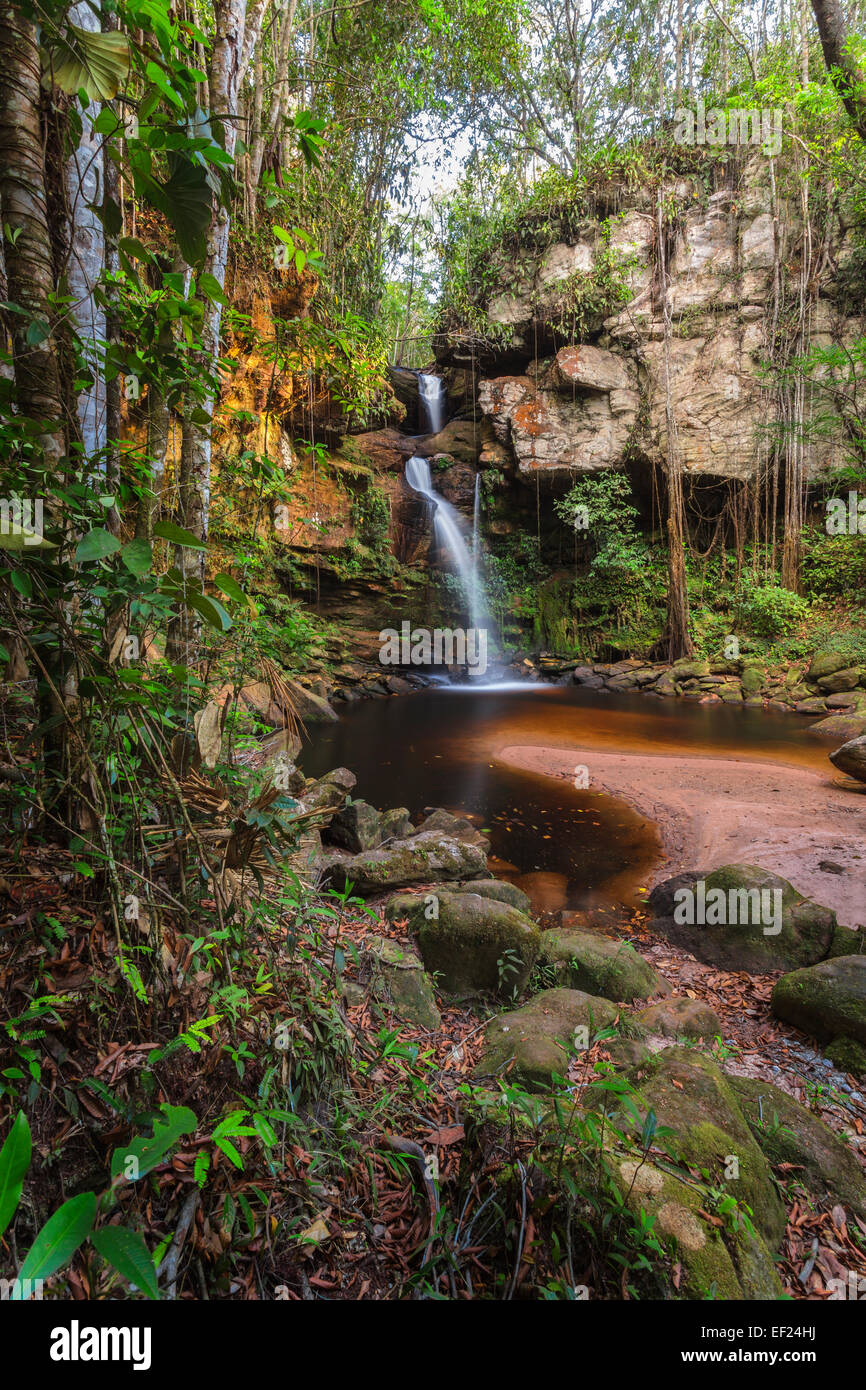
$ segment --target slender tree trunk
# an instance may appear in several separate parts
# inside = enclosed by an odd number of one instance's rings
[[[48,422],[40,441],[47,463],[58,464],[65,452],[64,412],[49,298],[54,288],[53,260],[48,221],[42,135],[40,124],[40,62],[34,25],[10,4],[0,6],[0,153],[0,215],[7,233],[4,247],[9,300],[26,311],[12,316],[11,333],[17,400],[22,415]],[[45,336],[35,341],[27,340],[32,321],[44,326]]]
[[[288,83],[289,58],[296,10],[297,0],[289,0],[275,53],[275,80],[277,85],[275,102],[271,114],[270,125],[279,153],[280,167],[286,167],[289,161],[287,142],[283,135],[282,124],[291,104],[291,95]]]
[[[243,60],[251,56],[258,35],[246,32],[246,0],[218,0],[215,9],[215,29],[209,75],[209,104],[211,119],[223,123],[225,151],[233,157],[236,150],[240,87],[244,77]],[[181,465],[179,479],[181,512],[185,528],[202,541],[208,540],[212,446],[212,424],[201,425],[185,414],[182,429]],[[229,212],[222,205],[214,207],[203,270],[214,278],[221,290],[224,286],[229,246]],[[204,315],[198,360],[203,369],[216,377],[218,372],[222,305],[209,299],[204,302]],[[175,561],[186,582],[204,582],[204,552],[177,547]],[[190,635],[185,620],[169,634],[171,654],[177,659],[180,645],[186,648],[182,655],[190,659]],[[265,6],[257,4],[250,12],[251,23],[260,24]],[[218,392],[215,388],[213,406],[216,411]]]
[[[263,106],[263,68],[261,48],[257,46],[255,60],[253,81],[254,87],[250,113],[250,128],[247,134],[248,151],[246,165],[246,184],[250,224],[255,228],[257,220],[257,192],[261,171],[264,149],[262,116]]]
[[[93,123],[102,108],[94,102],[85,109],[76,103],[81,125],[81,134],[77,147],[67,161],[64,180],[68,212],[68,241],[67,282],[72,301],[71,316],[92,381],[78,396],[77,409],[86,461],[101,454],[100,472],[104,472],[107,437],[107,406],[105,380],[100,361],[106,338],[105,310],[97,301],[95,290],[104,269],[105,239],[99,212],[104,196],[104,169],[101,137],[93,133]],[[95,32],[102,26],[86,0],[81,0],[70,10],[69,19],[80,28]]]
[[[106,490],[117,497],[121,478],[121,378],[119,374],[105,384],[106,412]],[[104,203],[122,209],[122,197],[120,185],[120,172],[115,161],[107,157],[104,161]],[[108,342],[119,338],[120,328],[116,305],[116,290],[109,286],[107,290],[108,304],[105,316],[105,335]],[[105,268],[109,276],[119,271],[118,236],[105,232]],[[116,534],[120,532],[120,506],[114,506],[108,516],[108,527]],[[106,27],[116,27],[116,17],[110,15]]]

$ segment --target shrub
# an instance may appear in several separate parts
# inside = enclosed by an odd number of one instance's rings
[[[760,637],[775,638],[789,633],[809,614],[809,604],[804,598],[776,584],[756,585],[751,581],[744,579],[741,591],[735,602],[735,614],[738,621]]]

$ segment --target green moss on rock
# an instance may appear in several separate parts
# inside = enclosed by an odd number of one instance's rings
[[[760,866],[739,864],[724,866],[706,874],[682,874],[657,886],[649,898],[658,919],[653,926],[670,941],[692,952],[700,961],[727,969],[763,973],[809,965],[823,959],[829,951],[837,925],[835,912],[804,897],[787,881]],[[705,916],[709,915],[717,893],[723,894],[722,923],[704,923],[684,921],[683,899],[676,896],[682,888],[697,896],[701,881],[704,885]],[[781,928],[776,931],[775,908],[781,903]]]
[[[704,1185],[688,1183],[650,1163],[641,1164],[632,1159],[622,1159],[611,1170],[631,1210],[645,1213],[652,1218],[655,1232],[678,1260],[684,1273],[680,1292],[690,1299],[741,1300],[775,1300],[783,1297],[783,1291],[769,1251],[759,1236],[743,1231],[721,1233],[704,1215],[712,1200]]]
[[[710,1059],[697,1051],[673,1046],[657,1053],[639,1087],[638,1100],[646,1112],[653,1109],[659,1124],[673,1130],[672,1151],[691,1166],[707,1171],[715,1186],[724,1188],[752,1210],[754,1224],[771,1249],[777,1248],[785,1229],[785,1215],[767,1161],[752,1135],[727,1075]],[[725,1178],[733,1157],[736,1161],[737,1178]]]
[[[511,883],[505,881],[493,879],[479,879],[460,884],[454,884],[453,892],[470,892],[475,893],[482,897],[496,900],[506,903],[524,913],[530,913],[531,901],[528,895]]]
[[[810,967],[788,973],[777,981],[771,997],[771,1007],[775,1015],[823,1041],[843,1036],[866,1045],[866,955],[848,955],[826,960]]]
[[[426,969],[437,976],[443,988],[452,993],[461,994],[485,991],[507,996],[522,992],[537,957],[540,944],[540,930],[528,916],[506,903],[467,892],[431,891],[423,895],[395,895],[386,904],[386,917],[391,921],[407,919],[417,935],[420,953]]]
[[[721,1024],[717,1015],[706,1003],[683,996],[678,996],[652,1004],[634,1016],[650,1033],[659,1033],[666,1037],[710,1040],[721,1032]]]
[[[587,993],[630,1003],[637,999],[645,999],[670,988],[650,965],[628,943],[612,940],[591,931],[569,930],[552,930],[542,933],[540,963],[552,966],[564,984]]]
[[[866,1045],[851,1038],[841,1037],[834,1040],[826,1049],[826,1056],[841,1070],[858,1077],[866,1076]]]
[[[571,989],[555,989],[541,992],[520,1009],[500,1015],[489,1023],[485,1032],[484,1048],[476,1070],[478,1076],[502,1075],[507,1071],[509,1079],[519,1081],[532,1091],[546,1089],[551,1085],[554,1075],[565,1075],[571,1054],[582,1040],[575,1040],[576,1030],[586,1028],[590,1044],[595,1034],[613,1025],[618,1015],[616,1007],[608,1000]]]
[[[828,1193],[862,1218],[866,1218],[866,1177],[853,1153],[824,1122],[779,1088],[761,1079],[730,1077],[730,1085],[757,1143],[772,1165],[789,1164],[796,1170],[795,1177],[814,1196],[819,1198]]]

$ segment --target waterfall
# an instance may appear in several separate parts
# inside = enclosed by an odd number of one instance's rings
[[[477,534],[473,528],[473,552],[472,556],[464,538],[461,519],[456,509],[437,492],[433,486],[429,461],[417,454],[408,460],[405,467],[405,478],[412,488],[426,498],[431,507],[434,538],[439,549],[443,552],[452,571],[463,583],[467,595],[469,628],[480,628],[484,623],[486,615],[480,576]]]
[[[430,374],[418,373],[420,422],[423,433],[438,434],[445,422],[445,391],[444,384],[440,378]]]
[[[480,613],[482,605],[483,585],[481,574],[480,521],[480,472],[476,472],[474,490],[473,510],[472,551],[473,577],[470,598],[470,612]]]

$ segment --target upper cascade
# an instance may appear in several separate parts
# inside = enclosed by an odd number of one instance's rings
[[[446,392],[442,379],[431,374],[418,373],[419,389],[419,406],[423,433],[438,434],[445,424]]]

